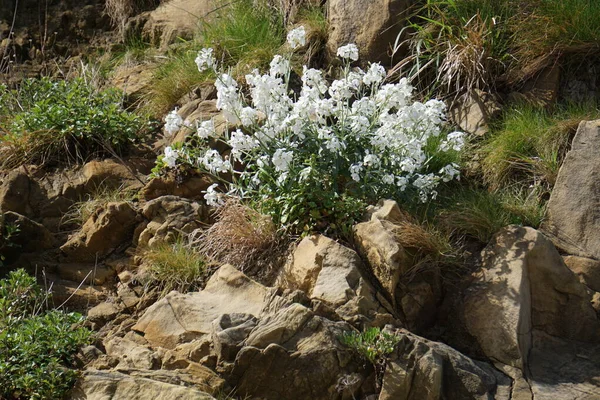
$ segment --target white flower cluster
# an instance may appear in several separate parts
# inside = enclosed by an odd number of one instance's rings
[[[345,62],[341,77],[328,84],[321,71],[303,67],[302,87],[296,97],[288,87],[290,65],[288,57],[276,56],[271,63],[269,73],[261,74],[256,70],[245,76],[251,102],[245,102],[237,83],[229,74],[220,73],[215,84],[217,91],[217,107],[222,110],[227,121],[239,128],[219,138],[231,148],[226,158],[210,147],[164,152],[163,161],[172,167],[183,152],[197,153],[197,166],[214,174],[229,172],[234,178],[231,191],[245,194],[256,193],[265,198],[275,198],[298,185],[311,185],[327,190],[345,191],[363,199],[375,200],[379,197],[413,193],[422,201],[436,197],[435,187],[441,182],[460,178],[457,164],[448,164],[439,171],[431,171],[428,166],[433,154],[427,146],[433,142],[440,143],[436,151],[460,151],[464,144],[464,134],[457,131],[444,136],[442,130],[445,119],[445,104],[434,99],[424,103],[412,100],[413,89],[405,78],[396,83],[385,83],[386,71],[379,63],[372,63],[366,71],[350,67],[350,62],[358,60],[358,48],[351,44],[339,48],[337,53]],[[197,125],[197,135],[201,140],[217,137],[213,121],[204,121]],[[293,50],[305,44],[305,33],[302,27],[289,32],[288,43]],[[197,61],[199,68],[213,66],[211,50],[200,51]],[[166,119],[171,130],[182,123],[171,113]],[[212,187],[204,196],[210,204],[216,204],[217,196]],[[237,164],[242,170],[233,170]]]

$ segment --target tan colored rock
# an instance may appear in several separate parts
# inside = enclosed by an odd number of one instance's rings
[[[582,257],[574,256],[566,256],[564,259],[565,264],[579,277],[580,281],[594,291],[600,292],[600,261]]]
[[[195,129],[191,129],[185,126],[187,125],[193,127],[198,123],[203,121],[212,119],[215,127],[215,132],[220,135],[225,133],[228,128],[228,124],[223,114],[216,106],[216,100],[205,100],[201,99],[196,99],[184,105],[177,113],[185,120],[184,125],[175,135],[171,140],[171,144],[180,143],[184,143],[189,136],[195,132]]]
[[[30,204],[30,195],[31,187],[33,184],[32,180],[23,168],[12,170],[5,178],[0,187],[0,212],[12,211],[19,214],[27,216],[32,216],[33,210]]]
[[[168,383],[158,380],[151,379],[147,377],[133,376],[117,372],[91,371],[84,372],[83,376],[78,382],[70,397],[74,400],[100,400],[113,399],[142,400],[156,399],[167,400],[215,400],[212,396],[202,391],[192,387],[181,386],[179,383]]]
[[[499,232],[483,252],[483,269],[469,290],[464,301],[464,317],[468,331],[477,341],[483,352],[492,359],[525,371],[532,346],[532,331],[538,330],[554,336],[588,342],[600,340],[600,326],[591,305],[589,296],[585,288],[563,262],[561,257],[550,241],[539,232],[531,228],[511,226]]]
[[[230,265],[224,265],[212,276],[204,290],[197,293],[181,294],[174,291],[147,309],[136,325],[132,329],[142,333],[152,346],[158,346],[171,349],[182,343],[198,339],[211,333],[213,321],[222,314],[241,313],[251,314],[255,316],[259,315],[269,299],[274,293],[274,289],[267,288],[253,281]]]
[[[92,308],[88,310],[87,316],[87,320],[93,323],[99,324],[103,325],[113,319],[118,315],[121,310],[118,306],[113,303],[103,302]]]
[[[357,224],[354,228],[354,233],[357,246],[359,251],[368,262],[372,272],[384,289],[388,298],[395,302],[395,295],[397,286],[401,275],[410,266],[405,251],[399,244],[389,227],[390,222],[373,217],[370,221]]]
[[[572,143],[572,148],[568,153],[559,172],[556,182],[548,203],[547,219],[542,226],[542,231],[550,237],[556,246],[571,254],[600,260],[600,209],[596,206],[600,189],[600,182],[597,178],[600,174],[600,163],[594,143],[600,143],[600,120],[581,122]]]
[[[107,355],[120,359],[117,369],[125,369],[129,368],[150,370],[158,368],[161,364],[161,360],[153,350],[146,346],[142,346],[130,340],[118,337],[114,337],[104,342]]]
[[[389,361],[386,368],[379,400],[427,400],[450,399],[511,399],[510,392],[511,380],[488,364],[475,362],[461,353],[442,343],[430,341],[412,334],[404,329],[392,332],[400,338],[395,350],[389,357]]]
[[[155,10],[149,13],[147,22],[144,26],[142,34],[152,43],[164,49],[165,48],[179,38],[186,39],[192,39],[198,30],[200,19],[205,18],[216,8],[215,2],[211,0],[173,0],[166,2],[162,2],[160,6]]]
[[[208,219],[208,209],[204,204],[174,196],[162,196],[147,203],[142,210],[142,214],[148,222],[139,226],[134,237],[134,243],[142,247],[151,246],[155,243],[165,242],[172,242],[183,233],[189,233],[202,226],[202,222]]]
[[[76,282],[84,282],[88,284],[101,285],[105,283],[113,281],[116,273],[113,269],[104,265],[85,264],[77,263],[62,263],[57,266],[57,272],[61,279],[70,280]]]
[[[106,256],[117,247],[122,245],[127,242],[131,238],[137,219],[137,213],[128,202],[113,202],[98,210],[86,221],[81,230],[71,237],[61,248],[69,261],[86,262],[94,262],[99,258]]]
[[[146,169],[142,172],[133,165],[127,165],[112,159],[106,159],[104,160],[92,160],[84,165],[81,172],[85,187],[87,191],[93,192],[103,187],[107,187],[131,190],[141,188]]]
[[[122,90],[127,97],[129,103],[134,103],[142,98],[142,97],[147,91],[151,83],[153,74],[152,68],[150,68],[148,64],[134,65],[126,65],[128,64],[117,67],[111,79],[112,86]]]
[[[364,60],[390,62],[390,50],[394,45],[397,36],[404,25],[401,15],[405,13],[414,1],[408,0],[356,0],[352,1],[342,0],[330,0],[327,4],[327,11],[329,26],[327,49],[330,54],[334,57],[338,48],[349,43],[355,43],[360,51],[360,57]]]
[[[216,355],[218,356],[219,360],[233,361],[238,352],[242,348],[241,344],[255,327],[257,323],[257,319],[252,314],[233,313],[231,314],[223,314],[213,322],[212,341]]]
[[[248,338],[262,347],[246,346],[238,353],[230,379],[240,395],[269,400],[301,400],[305,399],[318,400],[341,398],[338,384],[358,369],[350,351],[339,343],[338,338],[343,332],[350,329],[348,324],[341,322],[335,323],[321,317],[312,315],[310,311],[295,303],[271,315],[269,319],[259,322],[255,332],[263,332]],[[344,395],[351,399],[366,377],[356,373],[356,385],[344,390]]]
[[[152,178],[143,188],[140,193],[141,198],[148,201],[164,196],[169,195],[190,199],[202,199],[206,190],[211,184],[215,183],[214,179],[207,174],[198,175],[194,175],[186,178],[181,182],[170,176]]]
[[[494,95],[479,90],[475,90],[464,100],[457,101],[457,104],[449,110],[449,116],[451,120],[466,132],[479,136],[485,136],[489,131],[489,123],[500,115],[502,110],[501,106]]]

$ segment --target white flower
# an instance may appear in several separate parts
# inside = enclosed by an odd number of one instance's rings
[[[379,165],[380,161],[379,157],[377,155],[373,154],[371,154],[367,152],[367,153],[364,157],[363,162],[365,166],[371,166],[375,167]]]
[[[447,151],[451,149],[455,151],[460,151],[464,146],[465,138],[465,133],[456,131],[448,134],[445,140],[441,142],[440,147],[441,151]]]
[[[299,176],[299,180],[301,181],[305,181],[309,177],[312,172],[313,168],[309,166],[300,171]]]
[[[289,32],[287,36],[287,42],[293,50],[306,44],[306,32],[304,26],[299,27],[294,29]]]
[[[374,63],[370,65],[369,69],[363,77],[363,83],[366,85],[378,84],[384,80],[386,76],[385,68],[378,63]]]
[[[207,205],[212,206],[218,206],[222,204],[223,203],[220,197],[220,194],[215,191],[215,188],[219,185],[217,184],[212,184],[212,185],[208,187],[205,193],[204,198],[206,201]]]
[[[235,124],[239,123],[239,117],[242,107],[242,102],[238,90],[238,84],[229,74],[221,74],[215,82],[215,86],[217,89],[217,101],[216,105],[218,110],[223,110],[226,120],[231,123]]]
[[[327,84],[325,80],[322,75],[322,71],[314,69],[310,69],[306,66],[303,66],[303,72],[301,80],[302,80],[304,86],[303,88],[303,92],[307,89],[317,89],[320,94],[325,94],[327,91]]]
[[[395,176],[392,174],[384,174],[382,178],[382,180],[385,184],[389,185],[393,185],[395,180]]]
[[[196,121],[196,128],[197,134],[200,138],[205,139],[215,136],[215,129],[213,119],[205,121],[200,122]]]
[[[235,159],[240,159],[242,152],[248,151],[258,146],[256,140],[251,137],[246,135],[238,129],[231,133],[231,137],[227,143],[231,148],[231,156]]]
[[[166,132],[168,136],[172,136],[175,133],[179,131],[184,122],[182,118],[178,113],[176,108],[168,113],[164,120],[166,121],[164,127]]]
[[[442,176],[442,180],[445,182],[448,182],[452,180],[456,177],[457,180],[460,180],[460,172],[458,168],[458,165],[454,163],[450,164],[449,164],[442,168],[439,172]]]
[[[213,48],[204,48],[198,52],[195,62],[197,65],[200,72],[216,67],[216,61],[213,56]]]
[[[201,159],[199,159],[199,163],[203,165],[206,169],[212,173],[223,173],[227,172],[231,169],[231,165],[230,161],[226,159],[224,160],[219,153],[219,152],[213,149],[209,149]]]
[[[285,172],[289,170],[289,165],[293,159],[293,151],[285,151],[282,149],[277,149],[272,157],[272,162],[275,167],[277,171]]]
[[[248,127],[252,125],[256,122],[258,118],[258,114],[256,110],[251,107],[244,107],[241,111],[240,119],[243,126]]]
[[[179,153],[178,151],[173,149],[170,147],[166,147],[164,151],[163,161],[164,161],[167,166],[172,168],[176,167],[176,164]]]
[[[353,61],[357,61],[359,57],[359,52],[357,46],[354,44],[348,44],[346,45],[338,48],[337,52],[337,56],[338,56],[344,59],[349,59]]]
[[[360,180],[360,174],[362,171],[363,170],[362,163],[358,163],[350,166],[349,171],[351,175],[351,177],[354,181],[359,182]]]
[[[273,59],[270,64],[270,74],[272,77],[281,76],[285,76],[289,73],[290,69],[290,64],[288,60],[279,55],[275,55]]]

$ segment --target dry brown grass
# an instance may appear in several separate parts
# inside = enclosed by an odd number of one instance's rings
[[[125,25],[128,19],[138,13],[158,6],[161,2],[161,0],[106,0],[105,10],[114,25],[118,28],[121,33],[123,33]]]
[[[273,262],[280,244],[277,229],[269,216],[265,216],[243,204],[238,199],[229,199],[216,211],[215,218],[217,222],[207,229],[199,233],[193,241],[199,252],[212,261],[220,263],[228,263],[245,272],[261,275],[265,271],[256,271],[257,267],[264,264],[265,259],[271,258]]]

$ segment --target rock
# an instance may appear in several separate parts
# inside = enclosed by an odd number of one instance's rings
[[[71,237],[61,248],[68,260],[79,262],[94,262],[107,255],[116,248],[129,241],[133,232],[137,218],[137,213],[128,202],[113,202],[98,210],[86,221],[81,230]]]
[[[118,306],[113,303],[103,302],[92,308],[88,310],[87,316],[87,320],[93,323],[101,326],[114,319],[118,315],[121,310]]]
[[[147,21],[143,28],[142,35],[154,45],[164,49],[170,44],[179,38],[184,39],[192,39],[198,30],[200,20],[207,17],[216,7],[214,1],[210,0],[173,0],[168,2],[164,2],[157,8],[148,14]]]
[[[116,276],[116,272],[111,268],[101,264],[100,265],[72,263],[64,263],[57,266],[57,272],[61,279],[70,280],[76,282],[84,282],[88,284],[101,285],[112,280]]]
[[[357,247],[362,256],[368,261],[372,273],[379,282],[385,291],[387,298],[395,303],[395,293],[401,276],[409,266],[409,261],[404,249],[400,246],[395,237],[389,228],[390,222],[373,217],[370,221],[357,224],[354,228],[354,233]]]
[[[444,344],[428,340],[412,334],[404,329],[392,333],[398,336],[399,342],[394,351],[389,357],[389,361],[386,368],[379,400],[418,400],[459,399],[510,399],[511,380],[488,364],[476,362],[448,346]]]
[[[302,290],[310,297],[321,300],[334,307],[345,304],[350,298],[354,296],[361,277],[359,270],[361,263],[360,259],[355,252],[322,235],[313,235],[303,239],[298,246],[282,270],[278,278],[278,282],[281,287],[293,290]]]
[[[229,382],[237,388],[237,393],[243,396],[268,400],[282,399],[291,400],[309,399],[316,400],[351,398],[357,390],[344,393],[343,398],[338,391],[338,383],[347,376],[357,372],[359,365],[352,363],[352,355],[347,348],[340,345],[337,338],[345,331],[350,329],[349,325],[343,322],[333,322],[315,315],[309,310],[298,304],[293,304],[272,315],[267,319],[261,320],[236,358]],[[357,373],[357,384],[353,389],[359,388],[365,377]]]
[[[114,337],[104,343],[107,355],[113,357],[118,358],[120,361],[117,367],[119,369],[125,369],[130,368],[150,370],[160,367],[161,361],[157,354],[149,348],[138,344],[127,339],[116,337]]]
[[[153,73],[151,67],[150,69],[146,63],[141,65],[121,65],[117,67],[114,74],[111,79],[112,86],[113,86],[123,91],[127,98],[127,103],[133,104],[141,99],[148,89],[151,83]]]
[[[19,229],[11,238],[11,243],[16,247],[6,250],[13,250],[19,253],[32,253],[53,248],[55,243],[55,239],[51,232],[42,225],[34,221],[23,215],[10,211],[6,211],[3,216],[4,224],[11,224]]]
[[[230,265],[224,265],[211,277],[204,290],[196,293],[182,294],[173,292],[147,309],[136,325],[132,329],[143,334],[152,346],[158,346],[170,349],[174,348],[179,344],[196,340],[206,335],[211,334],[213,329],[212,322],[223,314],[242,313],[258,316],[266,305],[269,298],[274,295],[275,290],[263,286],[253,281]]]
[[[148,172],[145,168],[142,172],[137,169],[135,165],[127,165],[112,159],[94,160],[87,163],[83,166],[82,172],[82,176],[86,190],[92,192],[102,187],[106,187],[124,189],[136,189],[142,187],[142,179],[145,175],[143,172]]]
[[[257,323],[257,319],[252,314],[233,313],[231,314],[224,314],[217,318],[213,323],[212,339],[214,348],[219,360],[233,361],[238,352],[242,348],[241,344],[255,327]]]
[[[174,196],[162,196],[147,203],[142,210],[142,214],[149,222],[137,228],[139,232],[134,237],[134,243],[141,247],[151,246],[155,243],[165,242],[172,242],[182,233],[190,233],[201,226],[202,221],[208,220],[208,209],[204,204],[195,202]]]
[[[489,132],[489,123],[500,115],[502,108],[494,95],[478,90],[474,90],[467,98],[457,102],[457,104],[449,110],[449,116],[453,122],[466,132],[479,136],[483,136]]]
[[[528,364],[528,356],[532,348],[532,332],[536,330],[558,337],[587,342],[600,341],[600,326],[590,303],[590,298],[585,288],[563,262],[559,254],[550,241],[533,228],[511,226],[500,231],[482,253],[483,261],[482,271],[471,286],[464,301],[464,317],[468,331],[474,337],[484,353],[490,358],[525,371]]]
[[[75,400],[95,400],[116,399],[139,400],[157,399],[166,400],[215,400],[212,396],[207,393],[191,387],[182,386],[177,383],[173,384],[138,376],[132,376],[117,372],[111,372],[95,371],[84,371],[82,378],[78,382],[70,397]]]
[[[564,259],[565,264],[579,277],[580,281],[594,291],[600,292],[600,261],[582,257],[574,256],[566,256]]]
[[[194,175],[185,178],[180,183],[174,176],[156,177],[151,179],[140,192],[140,198],[148,201],[153,200],[162,196],[171,195],[188,199],[203,199],[206,189],[212,184],[216,182],[206,173],[201,175]]]
[[[600,237],[598,233],[600,228],[600,210],[596,206],[598,193],[600,193],[600,181],[596,179],[600,172],[600,163],[593,144],[600,142],[600,120],[581,122],[572,143],[572,148],[567,154],[558,175],[557,180],[549,200],[547,210],[547,218],[541,227],[542,231],[550,237],[557,247],[570,254],[589,258],[600,259]]]
[[[394,45],[397,37],[404,25],[400,16],[405,13],[414,2],[410,0],[356,0],[352,1],[342,0],[330,0],[327,4],[327,12],[329,27],[327,49],[331,56],[334,57],[338,47],[354,42],[360,50],[360,56],[362,60],[389,62],[390,58],[389,51]]]
[[[31,205],[29,203],[29,199],[31,188],[33,183],[29,176],[26,172],[24,168],[20,168],[11,171],[2,183],[0,187],[0,212],[12,211],[22,215],[32,216],[33,212]]]

